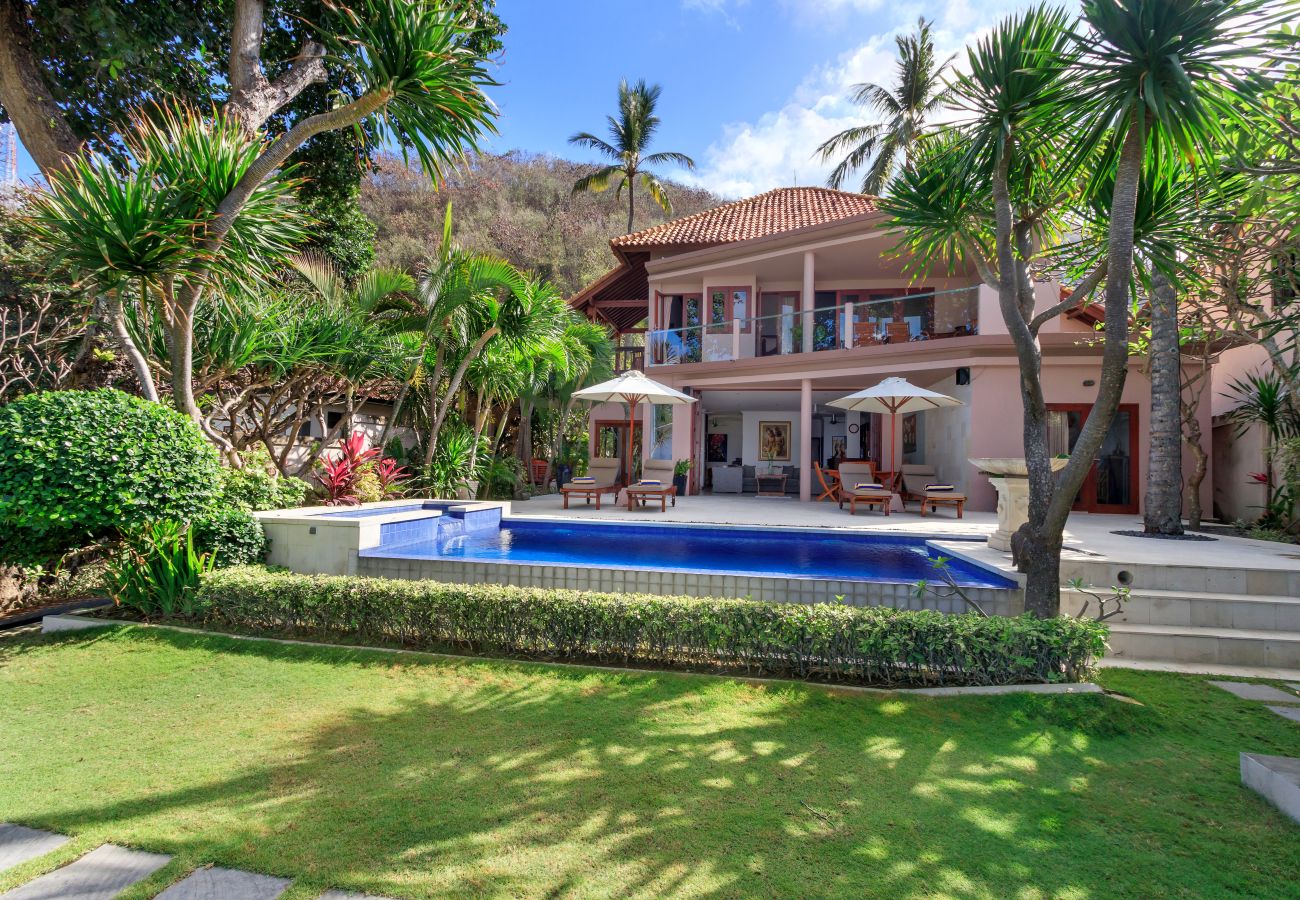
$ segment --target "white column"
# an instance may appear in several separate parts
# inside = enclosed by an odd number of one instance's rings
[[[802,502],[811,501],[812,477],[812,396],[811,381],[804,378],[801,382],[799,468],[800,474],[799,497]]]
[[[741,358],[741,320],[738,318],[733,318],[732,325],[732,350],[731,357],[733,361]]]
[[[805,251],[803,259],[803,284],[801,296],[802,324],[802,352],[811,353],[813,349],[813,339],[814,321],[813,312],[815,300],[815,255],[813,251]]]
[[[842,343],[842,347],[851,349],[854,345],[853,304],[850,302],[846,302],[843,307]]]

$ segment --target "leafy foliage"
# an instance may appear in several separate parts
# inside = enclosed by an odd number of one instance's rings
[[[255,564],[263,562],[268,546],[268,540],[261,524],[250,512],[242,508],[219,508],[197,519],[192,526],[194,544],[201,551],[211,557],[212,565],[217,568]]]
[[[667,215],[673,215],[674,207],[665,186],[649,167],[672,163],[688,170],[694,170],[694,161],[684,153],[669,151],[646,153],[661,122],[655,111],[662,91],[659,85],[648,85],[643,79],[631,85],[624,78],[618,86],[618,115],[607,117],[609,142],[587,132],[579,132],[569,138],[569,143],[596,151],[611,162],[604,166],[579,178],[573,185],[573,192],[602,192],[615,184],[617,197],[621,198],[626,189],[628,206],[627,230],[631,232],[635,219],[635,192],[638,182],[645,189],[654,203]]]
[[[196,552],[193,532],[186,524],[164,519],[150,524],[138,533],[127,538],[119,555],[109,563],[104,582],[105,590],[114,603],[146,617],[193,616],[199,611],[200,578],[213,569],[214,561],[208,554]]]
[[[150,522],[168,519],[188,522],[210,509],[223,481],[217,454],[192,421],[171,409],[112,389],[91,391],[67,391],[32,394],[0,408],[0,528],[4,529],[5,555],[12,562],[85,545],[90,540],[136,531]]]
[[[250,568],[224,570],[204,580],[201,596],[210,621],[220,625],[286,634],[313,634],[362,642],[394,643],[417,648],[459,647],[473,652],[517,654],[550,659],[580,659],[679,666],[705,665],[768,675],[877,684],[993,684],[1081,679],[1104,650],[1107,631],[1100,623],[1069,618],[995,617],[822,604],[785,604],[735,600],[674,598],[485,585],[448,585],[435,582],[308,576]]]
[[[341,443],[337,455],[324,457],[320,462],[319,481],[325,493],[325,504],[330,505],[352,505],[400,496],[401,490],[400,483],[407,478],[405,470],[392,459],[380,459],[381,447],[366,447],[367,435],[358,429]]]
[[[270,459],[264,450],[258,451],[254,450],[247,454],[243,468],[227,468],[223,470],[221,501],[223,505],[253,512],[269,510],[295,508],[304,504],[310,485],[300,478],[282,475],[270,466]]]
[[[930,22],[921,18],[915,35],[900,35],[895,38],[898,50],[896,87],[890,88],[872,83],[854,85],[853,102],[870,110],[878,122],[846,129],[824,142],[817,150],[824,162],[841,152],[846,154],[827,178],[827,185],[840,189],[852,172],[866,166],[860,189],[865,194],[879,194],[901,158],[908,162],[926,130],[927,120],[940,111],[948,99],[949,89],[944,83],[944,75],[953,57],[940,61],[935,51]]]

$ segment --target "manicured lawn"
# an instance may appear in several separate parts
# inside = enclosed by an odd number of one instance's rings
[[[1190,677],[1109,670],[1103,683],[1147,704],[1139,707],[1098,696],[931,699],[754,685],[669,674],[648,676],[287,646],[125,628],[113,633],[0,640],[0,818],[77,835],[62,859],[107,840],[178,855],[152,887],[208,862],[299,878],[293,897],[328,885],[405,896],[764,896],[1013,897],[1294,896],[1300,864],[1300,829],[1238,784],[1237,750],[1300,754],[1300,727]],[[0,880],[2,890],[39,869],[30,865]]]

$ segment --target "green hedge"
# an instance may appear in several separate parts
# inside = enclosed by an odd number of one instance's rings
[[[398,644],[419,649],[461,649],[476,653],[518,655],[546,659],[711,667],[754,674],[875,684],[990,684],[1081,680],[1105,648],[1106,628],[1093,620],[984,617],[876,607],[787,604],[598,593],[489,585],[452,585],[433,582],[297,575],[256,568],[232,568],[208,574],[201,588],[200,605],[212,625],[284,635],[314,635],[362,643]]]
[[[97,539],[139,530],[160,519],[191,520],[212,508],[222,482],[218,453],[194,422],[169,407],[111,389],[91,391],[62,391],[31,394],[0,408],[0,551],[7,561],[22,564],[42,562]]]

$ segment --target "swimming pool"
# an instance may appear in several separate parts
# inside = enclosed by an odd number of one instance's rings
[[[851,533],[831,530],[790,530],[725,527],[591,523],[510,518],[500,522],[500,527],[436,537],[431,532],[414,541],[397,537],[360,552],[367,558],[553,566],[618,571],[634,570],[904,584],[937,579],[932,562],[940,555],[922,537]],[[996,573],[954,558],[948,565],[957,583],[967,587],[1010,589],[1017,585]]]

